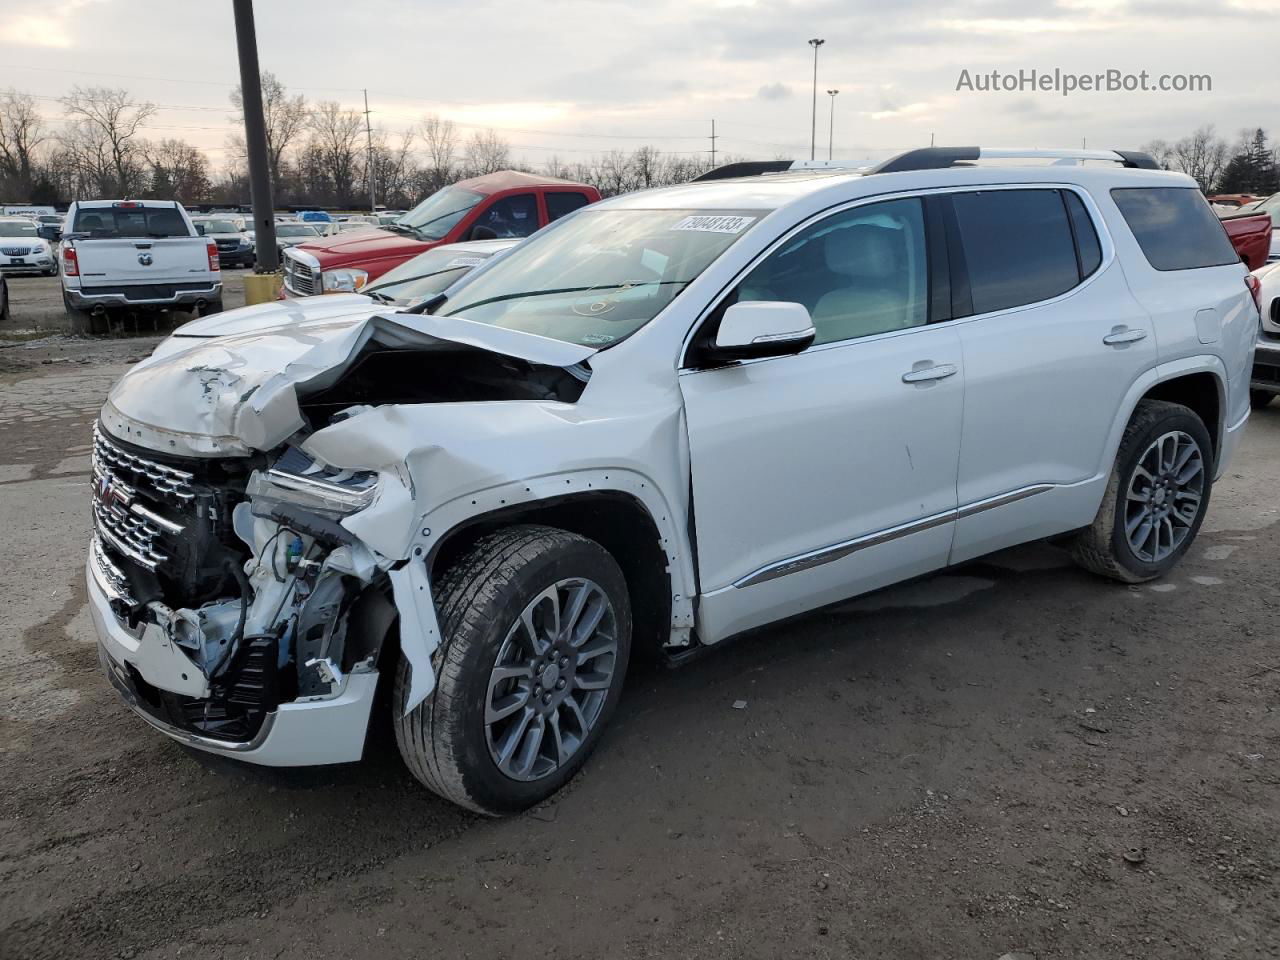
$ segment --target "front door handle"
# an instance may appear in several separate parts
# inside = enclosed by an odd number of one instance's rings
[[[1147,336],[1147,331],[1142,329],[1130,328],[1114,328],[1112,332],[1104,337],[1102,341],[1105,345],[1121,345],[1139,341],[1143,339]]]
[[[939,364],[918,369],[914,369],[902,375],[902,382],[910,384],[939,380],[954,376],[958,371],[958,367],[953,364]]]

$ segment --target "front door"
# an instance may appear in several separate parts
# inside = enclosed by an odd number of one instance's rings
[[[700,590],[698,632],[704,643],[937,568],[947,563],[954,522],[964,379],[959,336],[948,324],[928,324],[929,271],[922,205],[916,198],[867,204],[827,216],[787,239],[754,268],[731,295],[732,299],[800,302],[808,307],[818,334],[814,345],[803,353],[711,368],[688,368],[680,375],[689,437]]]

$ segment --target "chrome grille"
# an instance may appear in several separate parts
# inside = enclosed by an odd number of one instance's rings
[[[194,475],[133,454],[116,445],[95,425],[93,431],[93,464],[95,473],[102,469],[115,468],[138,475],[136,481],[144,478],[156,493],[181,504],[189,503],[196,496],[192,486]]]
[[[93,495],[92,507],[96,530],[104,542],[125,557],[153,571],[169,559],[164,546],[164,536],[181,534],[185,528],[144,505],[139,493],[149,499],[160,499],[184,505],[196,497],[191,485],[193,475],[129,453],[111,442],[95,425],[93,439],[92,473]]]
[[[28,255],[35,252],[27,247],[0,247],[0,254],[8,256],[24,256]]]
[[[311,267],[292,256],[290,252],[286,249],[283,254],[284,285],[292,292],[298,295],[307,296],[316,294],[316,277]]]
[[[135,604],[127,578],[124,573],[106,554],[102,538],[95,534],[90,543],[90,562],[95,580],[103,590],[109,601],[118,602],[131,607]]]

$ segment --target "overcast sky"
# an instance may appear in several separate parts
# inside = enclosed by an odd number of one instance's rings
[[[375,125],[397,134],[429,112],[453,119],[465,131],[493,127],[512,143],[514,155],[538,163],[554,153],[566,160],[647,143],[672,151],[706,151],[713,117],[722,154],[764,158],[808,155],[813,75],[811,36],[827,40],[819,55],[818,143],[825,156],[829,119],[827,89],[835,88],[835,158],[856,162],[927,143],[1020,146],[1134,147],[1156,136],[1173,140],[1210,121],[1227,137],[1252,124],[1280,136],[1280,0],[962,0],[947,4],[929,0],[469,0],[449,3],[400,0],[258,0],[260,61],[293,91],[358,107],[367,86]],[[178,136],[208,150],[218,163],[230,124],[227,94],[238,78],[231,3],[184,0],[48,0],[0,5],[0,84],[37,94],[48,117],[60,117],[58,98],[74,84],[121,86],[164,107],[150,124],[149,137]],[[1025,69],[1092,73],[1106,69],[1212,75],[1212,93],[957,93],[959,74]]]

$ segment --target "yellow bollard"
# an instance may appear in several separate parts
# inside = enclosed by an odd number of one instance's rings
[[[277,272],[261,274],[245,274],[244,279],[245,305],[250,305],[270,302],[276,299],[282,283],[282,275]]]

